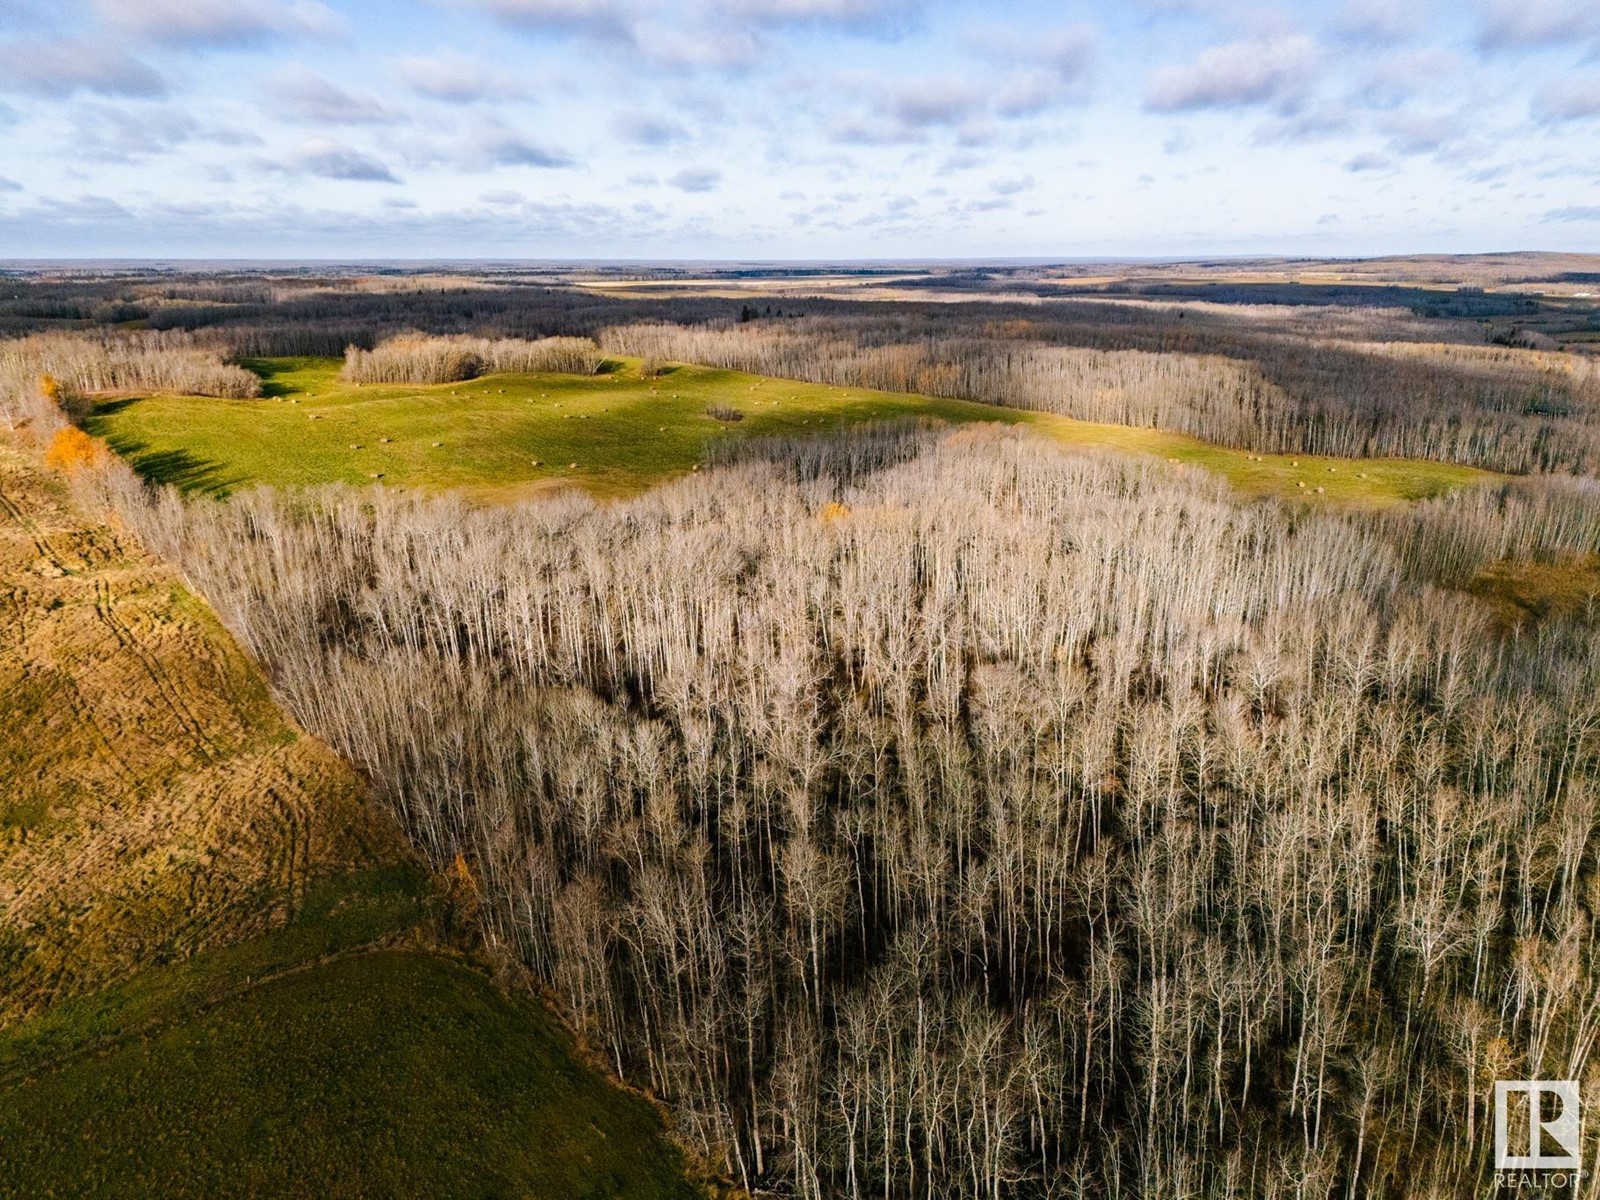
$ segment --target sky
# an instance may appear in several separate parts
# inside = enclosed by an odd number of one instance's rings
[[[0,258],[918,259],[1466,252],[1524,249],[1600,251],[1600,0],[1130,0],[1094,3],[820,0],[0,0]]]

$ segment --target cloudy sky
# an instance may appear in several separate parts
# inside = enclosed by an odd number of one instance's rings
[[[1600,0],[1133,0],[1073,3],[831,0],[0,0],[0,256],[719,258],[1064,256],[1469,251],[1527,248],[1600,250]]]

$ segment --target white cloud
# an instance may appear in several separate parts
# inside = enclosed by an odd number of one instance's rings
[[[33,212],[39,216],[70,223],[125,220],[132,215],[121,203],[107,196],[91,194],[85,194],[73,199],[52,198],[44,200]]]
[[[52,98],[66,98],[82,91],[103,95],[146,98],[164,95],[168,87],[162,76],[143,62],[112,46],[80,39],[56,39],[0,42],[0,89]]]
[[[980,107],[980,95],[974,88],[961,82],[938,78],[924,78],[903,84],[893,91],[888,108],[897,121],[910,128],[957,124],[973,115]]]
[[[657,114],[642,112],[631,112],[618,115],[612,125],[619,136],[634,144],[650,146],[665,146],[684,142],[690,139],[689,130],[680,123]]]
[[[1035,179],[1031,174],[1018,178],[995,180],[989,185],[991,191],[998,195],[1009,196],[1032,190],[1035,186]]]
[[[999,66],[1004,73],[997,87],[996,110],[1006,117],[1033,116],[1055,105],[1087,100],[1087,87],[1098,46],[1098,33],[1090,26],[1076,25],[1035,32],[1027,37],[999,37],[991,33],[977,37],[979,51]]]
[[[595,36],[631,40],[630,29],[640,14],[637,6],[618,0],[464,0],[467,4],[507,24],[525,28],[584,33]]]
[[[1600,77],[1590,77],[1585,79],[1565,81],[1550,85],[1539,94],[1534,105],[1534,113],[1542,122],[1555,123],[1581,120],[1600,116]]]
[[[400,182],[387,165],[371,155],[330,139],[314,138],[305,142],[287,165],[289,169],[297,169],[313,175],[334,180],[396,184]]]
[[[124,162],[173,149],[194,137],[199,129],[199,122],[185,112],[171,109],[131,112],[103,104],[80,106],[72,115],[76,144],[80,150],[99,160]]]
[[[1466,132],[1466,123],[1460,115],[1455,113],[1431,114],[1409,111],[1391,114],[1380,123],[1390,137],[1389,147],[1395,152],[1409,155],[1435,153],[1461,138]]]
[[[1338,34],[1353,41],[1380,44],[1393,44],[1419,36],[1426,32],[1433,18],[1432,6],[1425,0],[1344,0],[1334,18],[1333,27]]]
[[[717,5],[720,14],[765,24],[806,23],[857,26],[902,23],[923,6],[917,0],[721,0]]]
[[[1386,171],[1392,169],[1394,163],[1387,156],[1374,152],[1362,152],[1345,163],[1345,170],[1352,173],[1363,173],[1379,171]]]
[[[487,100],[502,101],[522,99],[530,95],[527,86],[518,80],[454,49],[447,49],[429,56],[403,56],[394,61],[395,70],[400,79],[418,95],[452,104],[469,104]]]
[[[465,4],[513,28],[531,32],[576,35],[624,48],[651,66],[675,72],[738,71],[752,68],[771,52],[774,36],[799,25],[864,34],[900,30],[920,5],[920,0],[707,0],[686,4],[664,4],[646,0],[464,0]]]
[[[347,91],[303,66],[297,64],[284,68],[274,76],[268,87],[268,95],[275,111],[292,119],[313,124],[374,124],[392,120],[392,115],[376,98]]]
[[[1471,67],[1456,53],[1440,47],[1420,47],[1412,49],[1379,54],[1366,63],[1364,74],[1350,91],[1352,104],[1368,108],[1397,107],[1419,95],[1451,93],[1459,80],[1471,73]]]
[[[547,146],[510,131],[495,131],[483,134],[473,141],[472,148],[480,165],[491,167],[531,167],[545,169],[565,168],[575,165],[574,160],[565,151]]]
[[[676,20],[652,18],[636,22],[628,31],[632,52],[646,63],[674,73],[715,72],[738,72],[756,66],[769,48],[760,31],[733,25],[697,25]]]
[[[1600,6],[1592,0],[1483,0],[1479,46],[1486,51],[1503,51],[1565,43],[1600,36]]]
[[[686,168],[667,178],[667,183],[680,190],[689,193],[703,193],[715,190],[722,179],[722,171],[712,168]]]
[[[1318,57],[1316,44],[1308,37],[1297,35],[1262,41],[1240,41],[1203,50],[1192,64],[1164,67],[1155,74],[1145,106],[1156,113],[1270,104],[1284,110],[1296,106],[1308,90]]]
[[[293,37],[331,37],[343,32],[343,23],[329,7],[311,0],[119,0],[93,0],[100,18],[121,32],[165,44],[201,46],[240,46]]]
[[[576,165],[574,159],[562,149],[528,137],[516,129],[496,119],[482,119],[467,133],[454,135],[445,140],[416,142],[409,149],[406,160],[413,166],[429,168],[447,167],[462,171],[481,172],[507,168],[561,169]]]

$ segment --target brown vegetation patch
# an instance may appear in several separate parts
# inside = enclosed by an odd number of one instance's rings
[[[60,997],[92,989],[153,962],[179,957],[268,927],[288,916],[307,882],[325,873],[378,861],[400,852],[386,822],[363,803],[362,783],[326,747],[292,727],[276,708],[259,673],[202,605],[127,538],[74,512],[61,490],[8,441],[0,441],[0,754],[0,1023],[8,1023]]]
[[[1570,555],[1548,562],[1512,559],[1500,560],[1479,571],[1466,589],[1489,607],[1497,624],[1504,629],[1522,629],[1547,620],[1591,622],[1600,611],[1600,555]]]
[[[348,347],[342,378],[350,383],[401,383],[432,384],[460,382],[493,373],[547,373],[595,374],[603,360],[588,338],[556,337],[531,340],[409,335],[393,338],[368,351],[355,346]]]

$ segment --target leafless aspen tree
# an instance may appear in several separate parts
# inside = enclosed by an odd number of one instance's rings
[[[1310,514],[1234,501],[1219,485],[1142,460],[1069,454],[1020,433],[895,427],[825,443],[751,443],[697,476],[611,506],[575,497],[490,512],[373,489],[186,504],[109,469],[90,484],[185,574],[264,663],[299,718],[366,769],[418,843],[441,865],[462,853],[483,885],[486,934],[525,962],[620,1073],[670,1099],[682,1134],[748,1186],[812,1197],[1467,1195],[1488,1187],[1486,1078],[1536,1076],[1596,1080],[1596,799],[1600,792],[1600,634],[1573,622],[1502,639],[1450,585],[1502,555],[1596,550],[1600,502],[1583,483],[1515,484],[1390,514]]]

